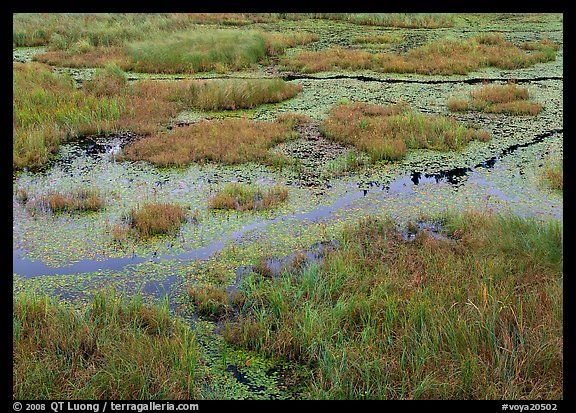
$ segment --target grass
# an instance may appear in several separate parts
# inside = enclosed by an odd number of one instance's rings
[[[28,194],[19,197],[25,204],[27,208],[34,211],[38,210],[49,211],[53,213],[72,212],[95,212],[104,208],[105,202],[104,197],[97,188],[79,188],[68,193],[62,193],[55,191],[51,191],[45,194],[40,195],[36,197],[32,197]]]
[[[266,63],[268,59],[284,52],[286,48],[304,44],[317,40],[319,36],[306,32],[282,33],[251,30],[196,28],[192,30],[185,30],[149,35],[139,40],[127,41],[121,45],[115,45],[87,48],[82,51],[75,48],[65,48],[61,50],[52,50],[36,55],[33,59],[53,65],[72,67],[102,67],[109,63],[113,63],[126,71],[153,73],[192,73],[214,71],[222,73],[244,69],[260,63]]]
[[[471,91],[468,99],[461,99],[453,97],[449,99],[447,104],[450,111],[457,112],[475,111],[489,113],[502,113],[512,115],[536,115],[542,111],[543,106],[536,102],[528,101],[529,97],[528,89],[520,87],[512,83],[504,85],[485,85],[478,89]]]
[[[268,150],[273,146],[279,143],[296,137],[297,133],[292,130],[289,124],[281,121],[277,122],[256,121],[243,118],[226,118],[218,120],[204,120],[200,122],[151,135],[143,138],[123,148],[122,158],[130,160],[144,160],[162,167],[174,166],[182,167],[194,162],[212,161],[227,164],[239,164],[252,161],[272,164],[273,155]]]
[[[558,45],[546,39],[519,47],[503,38],[500,34],[489,33],[464,39],[443,38],[409,50],[406,54],[386,53],[372,53],[360,50],[335,47],[314,51],[303,51],[293,56],[283,58],[281,62],[285,69],[309,73],[342,69],[347,70],[371,70],[388,73],[415,73],[429,75],[443,75],[464,74],[484,68],[491,67],[510,70],[529,67],[536,64],[555,60]]]
[[[554,190],[563,191],[563,162],[562,158],[550,158],[546,160],[543,172],[541,176],[541,180],[549,187]]]
[[[186,220],[187,211],[182,206],[165,203],[146,203],[130,211],[128,222],[131,228],[135,230],[141,238],[147,238],[159,235],[164,235],[174,233]]]
[[[241,287],[245,300],[238,317],[225,322],[223,333],[229,343],[249,348],[271,356],[282,357],[309,365],[315,373],[303,398],[318,399],[555,399],[563,398],[563,326],[562,225],[560,221],[545,222],[514,216],[467,212],[443,216],[447,239],[437,239],[421,231],[412,242],[405,240],[392,220],[366,218],[345,229],[341,237],[342,248],[328,254],[323,265],[311,266],[298,273],[287,272],[276,278],[263,277],[256,274],[245,278]]]
[[[188,295],[191,301],[194,305],[198,314],[205,317],[221,319],[231,311],[231,305],[228,293],[225,288],[208,284],[206,285],[193,285],[188,287]]]
[[[255,211],[271,209],[288,198],[288,192],[287,188],[277,185],[267,190],[265,190],[260,187],[251,185],[235,183],[231,183],[225,185],[221,191],[209,198],[209,209],[217,209],[244,211],[249,210]]]
[[[358,149],[367,153],[372,162],[383,160],[395,161],[403,158],[408,149],[459,150],[473,140],[487,141],[490,137],[487,132],[469,128],[450,118],[436,115],[426,115],[413,112],[404,104],[384,106],[359,102],[336,105],[331,109],[328,116],[320,125],[320,130],[326,137],[348,145],[352,145]]]
[[[289,83],[281,79],[213,79],[207,80],[192,81],[177,89],[172,93],[171,98],[187,107],[191,107],[206,111],[229,110],[252,108],[262,104],[275,103],[292,98],[303,90],[300,83]]]
[[[310,17],[314,18],[334,20],[340,20],[356,24],[377,26],[405,28],[432,28],[451,27],[455,24],[453,16],[449,14],[433,13],[312,13]]]
[[[53,73],[49,67],[35,63],[26,65],[14,61],[13,66],[13,168],[19,169],[25,166],[33,167],[45,164],[48,160],[50,155],[56,151],[60,144],[77,136],[115,130],[126,103],[123,99],[112,97],[97,97],[76,89],[71,78]]]
[[[13,13],[13,47],[32,46],[47,46],[53,49],[65,49],[70,48],[82,41],[92,47],[121,46],[130,41],[143,40],[152,36],[167,35],[176,31],[193,30],[200,24],[222,24],[228,26],[241,25],[276,20],[274,15],[261,13]]]
[[[123,72],[115,65],[110,65],[96,72],[93,79],[85,82],[83,89],[77,89],[70,76],[53,73],[49,67],[38,63],[24,64],[13,62],[13,169],[36,168],[45,165],[61,144],[81,136],[110,133],[125,130],[129,130],[139,134],[148,134],[157,130],[181,110],[179,103],[168,100],[166,88],[151,81],[144,81],[133,85],[129,85]]]
[[[163,399],[195,399],[201,397],[200,348],[188,326],[171,316],[166,303],[152,306],[143,304],[141,299],[135,298],[129,301],[109,291],[96,294],[84,311],[78,312],[49,297],[22,293],[15,296],[13,302],[13,396],[17,399],[78,399],[82,400],[111,399],[121,400],[132,399],[146,400]]]
[[[147,135],[158,132],[182,110],[192,107],[203,110],[250,108],[263,103],[274,103],[292,97],[301,91],[301,85],[277,79],[182,81],[163,81],[143,80],[133,84],[128,83],[126,73],[115,64],[107,64],[105,68],[97,69],[92,79],[84,82],[81,89],[76,88],[74,82],[69,76],[53,73],[49,67],[38,63],[21,64],[16,61],[13,65],[13,169],[36,168],[46,165],[61,144],[81,136],[126,131]]]

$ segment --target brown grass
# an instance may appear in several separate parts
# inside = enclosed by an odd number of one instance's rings
[[[132,160],[144,160],[159,166],[185,166],[193,162],[213,161],[228,164],[238,164],[251,161],[269,163],[273,160],[268,150],[278,143],[296,137],[295,133],[286,124],[279,122],[270,122],[249,120],[244,118],[226,118],[219,120],[205,120],[198,123],[145,137],[124,148],[122,158]]]
[[[448,101],[448,109],[455,112],[476,111],[490,113],[502,113],[514,115],[536,115],[541,112],[543,106],[536,102],[528,101],[529,95],[528,89],[520,87],[512,83],[505,85],[486,85],[470,92],[468,100],[451,97]]]
[[[458,150],[462,148],[472,140],[486,141],[491,138],[486,132],[467,127],[450,118],[441,116],[425,115],[410,111],[407,105],[403,104],[384,106],[357,102],[349,104],[337,105],[332,108],[328,116],[321,124],[321,131],[329,138],[353,146],[367,153],[372,161],[385,160],[397,160],[403,158],[408,149]]]
[[[130,212],[130,226],[136,230],[140,236],[146,238],[158,235],[163,235],[172,233],[180,227],[186,220],[186,211],[182,206],[163,203],[152,203],[145,204],[138,208],[134,209]]]
[[[526,48],[521,48],[506,40],[499,34],[485,34],[467,39],[441,39],[410,50],[406,54],[386,53],[371,53],[364,51],[337,47],[315,51],[304,51],[292,57],[283,58],[282,63],[286,69],[304,72],[315,72],[341,69],[350,70],[357,70],[366,69],[389,73],[414,73],[434,75],[466,74],[472,71],[487,67],[495,67],[505,69],[513,69],[529,67],[536,63],[547,62],[555,59],[555,49],[547,46],[534,46],[530,49]]]
[[[288,195],[288,189],[278,185],[272,188],[265,190],[257,186],[253,186],[244,184],[232,183],[224,186],[222,190],[213,196],[209,198],[209,209],[216,209],[244,211],[249,210],[255,211],[271,209],[287,199]]]
[[[53,191],[34,197],[26,193],[25,200],[26,207],[31,210],[47,210],[53,213],[72,212],[93,212],[101,210],[105,204],[104,198],[97,188],[80,188],[66,193]]]

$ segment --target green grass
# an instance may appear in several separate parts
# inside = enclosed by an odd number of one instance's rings
[[[450,111],[459,112],[475,111],[489,113],[502,113],[512,115],[536,115],[542,111],[543,106],[537,102],[529,101],[529,93],[527,88],[523,88],[511,83],[506,85],[485,85],[478,89],[471,91],[468,99],[461,99],[453,97],[449,99],[447,104]]]
[[[412,28],[429,28],[452,27],[454,24],[454,19],[451,14],[435,13],[310,13],[310,17],[319,19],[340,20],[356,24],[378,26],[389,27]]]
[[[337,105],[333,106],[328,116],[320,125],[320,130],[326,137],[348,145],[352,145],[358,149],[367,153],[372,162],[383,160],[395,161],[403,158],[409,149],[420,149],[424,148],[444,151],[451,150],[459,150],[473,140],[485,141],[491,138],[487,132],[470,128],[450,118],[437,115],[426,115],[411,111],[405,104],[400,104],[385,106],[358,102]]]
[[[117,122],[125,108],[125,102],[121,97],[95,96],[76,89],[71,78],[67,76],[54,74],[49,67],[35,63],[25,64],[13,62],[13,168],[19,169],[25,166],[32,167],[44,165],[61,144],[77,136],[117,130]]]
[[[191,107],[206,111],[231,110],[253,108],[261,104],[274,103],[289,99],[302,91],[302,86],[298,83],[289,83],[281,79],[213,79],[209,80],[191,81],[184,86],[178,88],[171,94],[171,98],[187,107]]]
[[[74,47],[78,42],[83,42],[91,47],[121,46],[130,41],[142,40],[161,35],[166,36],[176,31],[193,30],[200,24],[244,25],[255,22],[275,20],[274,15],[259,13],[13,13],[13,47],[30,46],[47,46],[54,49],[65,49]]]
[[[173,31],[169,33],[159,33],[153,32],[139,40],[127,41],[121,44],[95,47],[65,47],[60,50],[51,50],[34,56],[35,60],[57,66],[78,67],[101,67],[113,62],[124,70],[151,73],[192,73],[214,71],[221,73],[249,68],[260,63],[268,63],[269,59],[284,52],[286,48],[304,44],[319,39],[316,34],[305,32],[284,33],[249,30],[206,28],[195,28],[191,30]]]
[[[195,336],[185,324],[171,316],[166,303],[152,306],[143,304],[141,299],[135,298],[129,301],[108,291],[97,294],[83,311],[79,312],[49,297],[25,293],[15,295],[13,302],[13,398],[18,399],[114,399],[119,400],[132,399],[147,400],[200,398],[202,392],[202,378],[198,372],[201,367],[200,352]]]
[[[209,209],[217,209],[245,211],[250,210],[254,211],[271,209],[288,198],[288,189],[279,185],[273,187],[266,190],[258,186],[236,183],[225,184],[223,189],[208,199]]]
[[[228,342],[253,349],[270,356],[280,356],[309,365],[316,372],[304,397],[314,399],[555,399],[563,398],[563,328],[562,223],[557,221],[544,223],[534,219],[479,213],[460,213],[443,216],[448,239],[437,239],[421,231],[413,241],[405,241],[392,221],[367,218],[345,229],[341,237],[342,247],[327,255],[324,264],[272,278],[255,275],[245,277],[241,287],[245,300],[238,318],[226,322],[223,335]]]

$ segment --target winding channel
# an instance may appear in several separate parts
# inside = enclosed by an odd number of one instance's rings
[[[206,246],[188,251],[181,254],[146,257],[118,257],[95,260],[88,259],[79,261],[67,266],[51,267],[40,261],[34,261],[25,257],[25,249],[13,248],[13,272],[25,278],[41,276],[64,275],[91,272],[101,270],[120,270],[128,266],[149,261],[156,262],[178,259],[183,260],[200,260],[209,258],[221,250],[231,241],[239,241],[249,232],[263,229],[269,225],[282,221],[314,221],[331,218],[335,211],[347,208],[356,200],[365,196],[373,189],[353,189],[336,199],[330,206],[323,205],[306,212],[281,216],[270,219],[258,221],[247,225],[225,237],[219,239]],[[435,183],[446,182],[456,186],[461,185],[463,180],[469,177],[478,168],[493,168],[498,161],[520,149],[542,142],[546,139],[564,131],[560,127],[537,135],[526,143],[512,145],[502,150],[499,154],[479,163],[473,167],[463,168],[455,168],[431,174],[424,173],[414,170],[409,174],[401,176],[386,185],[382,185],[379,197],[385,197],[398,192],[410,192],[410,187],[425,183]],[[379,187],[378,183],[372,183],[371,187]]]

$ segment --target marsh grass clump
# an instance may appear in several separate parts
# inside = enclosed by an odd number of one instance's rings
[[[188,295],[195,307],[198,314],[207,317],[220,319],[225,316],[231,309],[231,305],[229,295],[225,288],[209,284],[205,285],[193,285],[188,287]]]
[[[122,158],[132,160],[144,160],[163,167],[170,166],[182,167],[194,162],[202,162],[209,161],[227,164],[239,164],[252,161],[271,164],[273,157],[269,149],[281,142],[295,138],[299,135],[283,122],[271,122],[250,120],[245,118],[225,118],[218,120],[206,120],[186,126],[148,136],[141,139],[124,148]]]
[[[78,188],[68,192],[49,191],[46,193],[34,196],[26,192],[25,196],[20,196],[21,202],[25,204],[26,208],[32,211],[48,211],[55,214],[66,212],[72,213],[79,212],[94,212],[99,211],[105,207],[105,198],[98,188]]]
[[[175,205],[166,203],[146,203],[130,211],[128,220],[130,227],[137,231],[140,237],[147,238],[159,235],[164,235],[172,233],[179,229],[182,224],[186,221],[187,210],[179,205]]]
[[[102,291],[94,296],[85,309],[79,312],[49,297],[26,293],[16,294],[13,301],[13,394],[16,399],[192,399],[201,397],[200,348],[188,326],[171,316],[167,304],[145,305],[140,298],[125,299],[114,293]]]
[[[545,161],[544,169],[541,176],[541,180],[548,186],[552,189],[560,191],[563,191],[563,163],[562,158],[556,159],[550,158]]]
[[[475,111],[489,113],[501,113],[513,115],[536,115],[541,112],[543,106],[536,102],[529,101],[529,93],[527,88],[523,88],[511,83],[504,85],[486,85],[470,92],[469,99],[450,98],[447,104],[450,111],[458,112]]]
[[[221,191],[210,197],[208,202],[210,209],[217,209],[244,211],[249,210],[257,211],[260,210],[267,210],[275,207],[288,198],[288,189],[279,185],[273,187],[265,190],[259,186],[236,183],[231,183],[225,185]]]
[[[245,109],[268,103],[275,103],[292,98],[303,90],[300,83],[289,83],[281,79],[210,79],[189,82],[186,86],[175,89],[170,98],[181,103],[185,106],[207,111]]]
[[[466,39],[459,39],[447,38],[436,40],[409,50],[406,54],[388,53],[372,53],[361,50],[338,47],[327,48],[317,51],[303,51],[293,56],[286,57],[281,61],[286,69],[309,73],[342,69],[347,70],[373,70],[386,73],[415,73],[429,75],[443,75],[464,74],[487,67],[495,67],[503,69],[516,69],[530,67],[537,63],[553,61],[556,57],[556,50],[551,47],[543,47],[522,48],[507,40],[497,33],[488,33]]]
[[[407,105],[402,103],[388,106],[384,106],[359,102],[336,105],[330,110],[329,115],[320,126],[321,132],[327,137],[345,144],[352,145],[358,149],[367,153],[372,162],[383,160],[394,161],[403,158],[408,149],[459,150],[474,139],[485,141],[491,138],[487,133],[462,125],[453,119],[442,116],[421,114],[411,111]]]
[[[314,375],[303,397],[337,399],[533,399],[563,398],[563,328],[562,223],[557,221],[545,222],[534,219],[477,212],[445,214],[445,232],[452,237],[439,239],[420,231],[412,241],[405,240],[393,220],[367,218],[343,229],[341,248],[327,253],[323,265],[310,265],[300,273],[285,272],[274,278],[248,276],[240,287],[246,298],[238,318],[225,322],[223,333],[226,341],[270,355],[285,357],[314,367]]]

